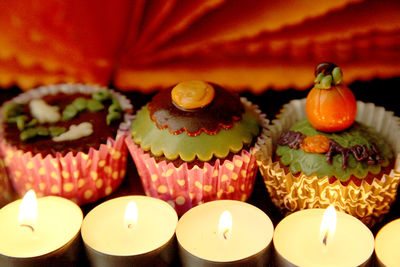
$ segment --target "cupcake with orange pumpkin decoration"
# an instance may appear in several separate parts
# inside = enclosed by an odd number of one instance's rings
[[[281,112],[268,128],[267,139],[256,157],[270,197],[274,204],[286,213],[309,208],[325,208],[332,204],[339,210],[349,213],[371,226],[382,218],[389,210],[395,199],[400,178],[397,166],[400,150],[400,120],[393,113],[373,104],[356,101],[352,92],[342,81],[342,73],[339,67],[331,63],[321,63],[315,70],[315,84],[305,99],[294,100],[283,106]]]
[[[153,97],[152,101],[137,112],[136,117],[132,124],[131,137],[127,139],[128,147],[134,160],[146,194],[167,201],[181,214],[193,207],[204,202],[219,199],[232,199],[246,201],[252,192],[256,174],[258,170],[254,155],[260,142],[262,134],[268,122],[257,106],[218,85],[199,81],[186,81],[178,84],[174,87],[161,91]]]

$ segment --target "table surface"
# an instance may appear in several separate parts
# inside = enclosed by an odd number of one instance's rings
[[[400,77],[397,77],[383,80],[377,79],[367,82],[363,82],[357,81],[349,86],[355,94],[357,100],[368,102],[372,102],[389,110],[393,111],[395,115],[400,116],[400,107],[395,96],[397,88],[400,84]],[[283,105],[293,99],[305,98],[309,90],[303,91],[299,91],[292,89],[281,91],[267,90],[263,93],[258,95],[254,95],[246,91],[239,94],[244,96],[254,103],[259,105],[262,111],[266,114],[268,119],[273,119]],[[126,177],[119,188],[107,198],[94,203],[82,206],[82,209],[85,214],[98,204],[108,199],[131,194],[144,194],[139,177],[132,159],[129,154]],[[269,198],[260,173],[258,172],[253,192],[247,202],[256,206],[265,212],[271,219],[275,227],[283,217],[272,203]],[[375,236],[380,228],[391,220],[396,219],[400,217],[400,202],[398,199],[392,206],[390,211],[382,220],[371,229]],[[133,103],[135,110],[137,110],[151,99],[154,94],[143,94],[134,91],[132,92],[123,92]],[[20,93],[19,88],[13,88],[0,90],[0,103]],[[82,258],[79,266],[88,266],[84,258]],[[180,266],[177,261],[173,266]]]

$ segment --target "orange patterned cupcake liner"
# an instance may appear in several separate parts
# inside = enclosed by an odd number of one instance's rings
[[[126,172],[127,150],[125,139],[129,132],[132,115],[126,114],[124,120],[120,125],[116,139],[108,138],[107,144],[101,144],[98,149],[90,148],[88,153],[79,152],[75,154],[71,152],[63,155],[57,152],[55,156],[50,154],[44,157],[40,153],[36,154],[29,152],[25,152],[9,144],[3,139],[0,143],[0,152],[4,159],[4,163],[15,191],[21,196],[25,194],[29,189],[34,189],[38,196],[57,195],[70,199],[80,205],[92,202],[109,195],[121,184]],[[35,96],[58,92],[59,86],[48,86],[39,88],[38,92],[30,91],[23,94],[18,99],[28,100]],[[61,85],[62,91],[67,92],[76,91],[85,92],[96,89],[101,89],[98,87],[79,85]],[[127,99],[121,95],[115,93],[125,111],[133,108]]]
[[[295,175],[285,170],[281,163],[272,161],[277,141],[281,132],[287,130],[296,122],[305,116],[304,104],[306,99],[301,100],[294,100],[285,105],[277,119],[269,126],[266,134],[268,138],[256,154],[258,164],[271,200],[283,213],[289,213],[299,210],[311,208],[325,208],[332,204],[339,210],[352,215],[358,218],[370,227],[381,220],[390,210],[390,205],[395,201],[400,180],[400,139],[398,135],[400,131],[400,119],[394,116],[392,112],[385,111],[383,107],[378,107],[371,103],[357,102],[357,116],[356,120],[373,127],[384,136],[391,145],[397,157],[395,167],[389,174],[374,178],[371,184],[363,180],[359,187],[351,181],[348,185],[344,185],[338,180],[330,184],[328,177],[320,178],[316,176],[307,176],[303,173]]]

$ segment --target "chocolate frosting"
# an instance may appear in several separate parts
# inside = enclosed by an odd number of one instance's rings
[[[120,121],[113,121],[110,126],[106,124],[107,109],[110,103],[106,103],[103,110],[96,112],[82,112],[72,119],[67,121],[59,121],[51,126],[62,126],[68,128],[73,124],[78,124],[82,122],[88,122],[92,123],[94,132],[90,135],[79,139],[60,142],[54,142],[50,137],[35,137],[24,142],[20,140],[19,136],[20,132],[15,123],[5,123],[4,137],[8,143],[17,147],[25,152],[30,151],[34,154],[41,153],[43,157],[49,154],[55,156],[57,152],[66,155],[69,151],[74,153],[81,152],[88,153],[90,148],[98,149],[101,144],[106,144],[109,137],[113,138],[116,136]],[[59,93],[55,95],[47,95],[42,98],[47,104],[59,106],[61,111],[67,104],[69,104],[78,97],[84,97],[89,98],[92,96],[90,95],[78,93],[70,94]],[[29,117],[29,121],[32,118],[29,111],[29,107],[27,104],[24,108],[24,113]],[[43,126],[48,126],[48,124],[43,124]]]
[[[148,107],[151,119],[155,122],[158,128],[162,129],[169,128],[169,131],[173,134],[178,134],[184,131],[191,136],[195,136],[199,134],[203,131],[209,134],[216,134],[221,128],[228,129],[232,127],[235,121],[239,121],[244,111],[243,106],[238,95],[228,91],[217,85],[212,84],[215,90],[215,96],[212,102],[205,107],[193,110],[184,110],[175,106],[172,100],[171,95],[172,88],[160,91],[158,94],[154,96]]]

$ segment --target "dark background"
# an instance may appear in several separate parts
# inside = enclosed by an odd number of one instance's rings
[[[377,79],[367,82],[357,81],[349,85],[358,100],[366,102],[372,102],[389,110],[393,111],[395,115],[400,116],[400,106],[397,99],[400,82],[400,77],[388,79]],[[283,105],[291,100],[306,97],[308,90],[304,91],[299,91],[292,89],[281,91],[275,91],[270,89],[259,95],[255,95],[246,90],[239,94],[244,96],[254,103],[259,105],[262,111],[266,114],[268,119],[273,119]],[[126,177],[119,189],[107,198],[94,203],[81,206],[85,214],[102,201],[120,196],[132,194],[144,194],[139,177],[132,159],[129,154]],[[258,173],[254,190],[248,202],[256,206],[265,212],[271,219],[275,226],[283,217],[269,199],[267,191],[265,187],[260,173]],[[392,206],[390,211],[382,220],[371,229],[374,235],[387,223],[400,217],[400,201],[398,199]],[[123,92],[132,102],[136,111],[151,99],[154,94],[142,94],[133,90],[132,92]],[[22,92],[19,88],[13,88],[0,90],[0,103],[13,97]],[[84,258],[82,258],[82,266],[86,266]],[[111,89],[114,86],[110,85]]]

